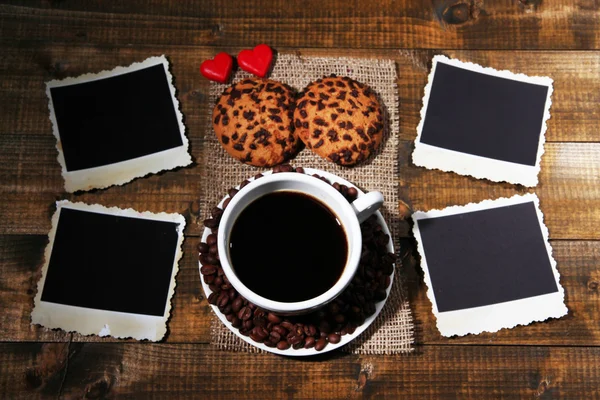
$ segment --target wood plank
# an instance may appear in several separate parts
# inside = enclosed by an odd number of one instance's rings
[[[21,136],[0,135],[0,181],[4,182],[0,190],[0,218],[3,222],[0,233],[9,234],[48,234],[55,201],[62,198],[89,203],[100,203],[107,206],[125,206],[140,210],[175,212],[183,214],[187,218],[186,234],[198,235],[202,228],[202,219],[196,208],[201,189],[200,182],[202,167],[197,165],[138,179],[123,186],[116,186],[104,190],[73,194],[65,194],[59,168],[55,158],[54,140],[48,135],[29,135],[26,140]],[[538,187],[529,189],[504,183],[497,183],[414,166],[411,161],[413,141],[400,141],[400,198],[417,211],[481,201],[488,198],[509,197],[517,193],[534,192],[540,197],[542,210],[552,239],[600,239],[600,184],[600,143],[546,143]],[[193,155],[199,163],[198,152],[202,141],[196,136],[191,136]]]
[[[0,397],[8,399],[39,399],[58,398],[66,373],[69,347],[69,343],[23,343],[19,344],[0,344],[0,357],[2,361],[0,367]]]
[[[285,358],[269,354],[253,354],[220,352],[206,345],[161,345],[137,343],[99,344],[72,344],[68,352],[68,361],[55,374],[67,372],[60,392],[66,398],[145,397],[278,399],[282,398],[325,399],[358,398],[426,398],[445,399],[466,398],[595,398],[600,395],[600,372],[597,361],[600,354],[599,348],[453,346],[423,346],[412,356],[362,356],[334,353],[307,359]],[[44,352],[60,353],[59,361],[66,358],[64,349],[28,344],[0,344],[0,389],[6,398],[40,395],[46,386],[34,387],[28,385],[27,376],[40,376],[43,383],[52,375],[43,371],[48,359]]]
[[[165,53],[169,57],[179,100],[188,131],[188,137],[205,135],[206,118],[212,109],[206,102],[208,94],[208,83],[197,71],[202,60],[212,57],[220,49],[235,55],[240,48],[225,47],[221,49],[165,46],[132,48],[128,46],[115,48],[93,47],[84,44],[69,45],[30,43],[26,49],[14,43],[3,45],[3,57],[0,61],[1,90],[0,95],[0,134],[50,134],[51,128],[48,113],[48,101],[45,94],[44,82],[112,68],[118,65],[127,65],[153,55]],[[280,48],[281,52],[296,52],[304,56],[345,56],[395,59],[398,65],[398,86],[400,106],[400,138],[414,141],[422,104],[423,91],[434,54],[441,54],[499,69],[509,69],[517,73],[548,76],[554,79],[551,114],[546,135],[548,141],[600,142],[600,83],[597,78],[600,73],[600,52],[571,52],[491,51],[428,51],[304,49]]]
[[[405,261],[403,270],[407,278],[406,283],[416,328],[416,339],[418,343],[435,344],[477,344],[498,345],[503,344],[554,345],[600,346],[600,327],[597,320],[600,310],[600,241],[550,241],[560,276],[560,282],[565,290],[565,303],[569,311],[568,315],[559,319],[552,319],[542,322],[499,331],[495,333],[484,333],[448,339],[441,336],[436,327],[436,322],[431,310],[432,305],[426,294],[427,288],[423,281],[423,273],[415,259],[411,256]],[[414,257],[419,258],[415,251]]]
[[[16,135],[0,135],[1,158],[0,165],[0,175],[2,183],[0,205],[0,218],[4,221],[0,229],[3,233],[18,234],[47,234],[50,228],[50,219],[55,210],[55,200],[66,199],[74,202],[97,203],[108,206],[130,207],[140,211],[181,213],[186,219],[186,234],[198,235],[202,226],[198,202],[200,190],[200,177],[204,167],[195,163],[191,166],[136,179],[122,186],[115,186],[102,190],[96,190],[71,194],[65,192],[60,167],[56,159],[55,138],[50,134],[45,135],[31,135],[27,137]],[[202,139],[195,136],[189,137],[192,157],[197,160],[199,155]]]
[[[600,239],[600,157],[600,143],[546,143],[539,176],[539,185],[534,188],[527,188],[506,183],[497,183],[451,173],[417,167],[409,161],[414,147],[413,142],[402,141],[400,145],[400,159],[405,161],[400,163],[400,198],[415,210],[425,211],[449,206],[476,203],[486,199],[493,199],[531,192],[537,194],[540,199],[540,207],[544,215],[544,221],[549,230],[551,239]]]
[[[444,54],[449,57],[475,63],[500,70],[510,70],[516,73],[522,73],[532,76],[550,76],[554,81],[554,91],[552,97],[551,116],[546,134],[546,141],[600,142],[600,82],[597,78],[600,74],[600,53],[592,52],[538,52],[520,51],[516,52],[498,51],[462,51],[458,50],[430,51],[413,51],[401,50],[397,61],[398,65],[400,106],[400,138],[413,141],[416,137],[416,128],[421,118],[420,114],[424,89],[431,66],[431,60],[434,54]]]
[[[551,241],[562,284],[566,292],[566,302],[570,315],[560,319],[502,331],[494,334],[484,334],[451,339],[441,338],[435,326],[435,320],[431,312],[431,304],[427,298],[421,272],[413,256],[406,259],[401,272],[406,276],[406,286],[415,320],[417,342],[429,344],[487,344],[492,345],[511,344],[534,345],[600,345],[600,329],[596,317],[600,311],[600,241]],[[70,337],[59,331],[49,331],[38,326],[32,327],[29,320],[46,241],[44,236],[4,236],[0,237],[0,274],[4,277],[0,290],[0,303],[6,311],[0,317],[0,341],[67,341]],[[171,318],[168,323],[167,343],[208,343],[210,339],[210,323],[211,313],[200,285],[196,252],[197,238],[188,236],[184,243],[184,256],[180,265]],[[116,339],[73,334],[72,341],[93,341],[112,342]],[[408,239],[402,246],[413,246]]]
[[[243,4],[214,1],[170,3],[140,0],[119,4],[100,2],[48,2],[41,0],[29,2],[26,7],[16,0],[0,6],[0,14],[4,20],[0,27],[0,37],[7,41],[51,41],[57,43],[85,42],[106,45],[135,45],[251,46],[263,42],[277,47],[396,48],[533,49],[596,49],[600,46],[599,9],[597,2],[572,0],[560,2],[499,0],[493,2],[454,0],[408,0],[347,3],[341,0],[322,2],[316,0],[304,1],[300,7],[290,5],[284,0],[262,1]]]
[[[69,340],[70,335],[60,330],[43,330],[31,325],[30,315],[33,308],[33,300],[37,289],[37,285],[41,272],[41,261],[48,237],[36,236],[8,236],[0,235],[0,273],[2,280],[0,287],[0,328],[0,341],[43,341],[47,342],[54,341],[64,342]]]
[[[33,299],[35,295],[43,261],[43,254],[47,241],[47,236],[14,236],[0,235],[0,274],[3,278],[0,287],[0,307],[3,311],[0,315],[0,342],[21,341],[103,341],[117,341],[111,338],[104,339],[94,336],[71,335],[60,330],[49,330],[40,326],[30,324],[30,315],[33,308]],[[200,285],[196,246],[198,242],[196,238],[184,240],[184,255],[180,263],[180,270],[177,276],[177,286],[172,302],[171,318],[168,322],[168,332],[165,340],[169,342],[208,342],[210,338],[209,309]]]

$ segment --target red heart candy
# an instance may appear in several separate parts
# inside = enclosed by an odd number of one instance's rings
[[[267,73],[271,65],[273,54],[271,48],[265,44],[259,44],[252,50],[242,50],[239,54],[237,58],[240,68],[257,76],[264,77]]]
[[[221,83],[226,83],[232,71],[233,61],[231,56],[225,52],[221,52],[214,57],[214,59],[206,60],[201,64],[200,69],[201,74],[208,79]]]

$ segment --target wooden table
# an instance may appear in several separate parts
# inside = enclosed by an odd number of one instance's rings
[[[283,0],[250,2],[129,0],[125,2],[36,0],[0,2],[0,13],[0,397],[103,397],[107,396],[223,398],[507,398],[600,398],[600,2],[592,0],[476,0],[304,1],[297,4]],[[123,186],[73,195],[64,192],[43,82],[129,64],[163,52],[169,57],[196,164],[206,136],[208,82],[197,72],[200,62],[223,50],[233,54],[262,42],[272,45],[278,52],[393,59],[397,62],[400,105],[400,196],[411,208],[425,210],[527,192],[538,193],[565,291],[569,315],[563,318],[490,334],[447,339],[438,334],[418,263],[408,259],[403,268],[416,325],[417,346],[411,356],[361,356],[335,352],[304,360],[269,355],[220,352],[210,346],[209,308],[200,286],[195,248],[201,227],[197,201],[202,167],[194,166],[138,179]],[[187,218],[186,238],[167,339],[160,343],[125,341],[53,331],[30,325],[30,316],[55,200],[66,199],[146,210],[182,213]],[[539,185],[532,189],[417,168],[410,161],[426,78],[433,54],[442,54],[496,68],[552,77],[555,83]]]

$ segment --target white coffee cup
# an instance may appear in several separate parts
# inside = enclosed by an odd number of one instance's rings
[[[335,188],[319,179],[309,175],[298,173],[285,172],[267,175],[251,182],[243,188],[231,199],[222,216],[220,221],[217,239],[218,250],[222,268],[229,281],[238,292],[242,296],[259,307],[283,315],[292,315],[306,313],[318,308],[336,298],[349,285],[357,270],[361,254],[362,242],[360,223],[374,213],[383,203],[383,195],[379,192],[371,192],[359,196],[353,203],[349,203]],[[340,277],[334,285],[324,293],[308,300],[296,302],[287,302],[275,301],[264,297],[250,290],[237,276],[229,252],[230,234],[237,218],[246,207],[259,198],[269,193],[279,191],[299,192],[312,197],[325,205],[335,214],[345,233],[348,247],[346,264]]]

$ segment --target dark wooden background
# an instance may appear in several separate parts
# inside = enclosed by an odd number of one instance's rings
[[[33,0],[0,1],[0,398],[97,398],[118,396],[218,398],[520,398],[600,398],[600,9],[599,0],[484,0],[258,1],[164,1],[148,0],[108,1]],[[195,166],[135,180],[124,186],[74,195],[65,193],[50,123],[44,81],[130,64],[161,53],[169,56],[194,158],[199,166],[205,134],[208,84],[197,71],[201,62],[223,50],[233,54],[264,41],[280,52],[394,59],[397,63],[400,104],[400,196],[411,208],[424,210],[535,191],[539,195],[570,313],[564,318],[489,334],[447,339],[438,334],[417,263],[409,257],[403,267],[416,324],[417,346],[412,356],[361,356],[335,352],[306,360],[215,351],[209,344],[209,309],[200,287],[195,249],[200,229],[197,200],[201,167]],[[185,247],[167,339],[158,344],[82,336],[30,326],[30,316],[54,202],[60,198],[142,210],[180,212],[188,218]],[[534,190],[418,168],[410,163],[423,90],[432,56],[439,53],[492,67],[554,78],[555,85],[539,184]]]

